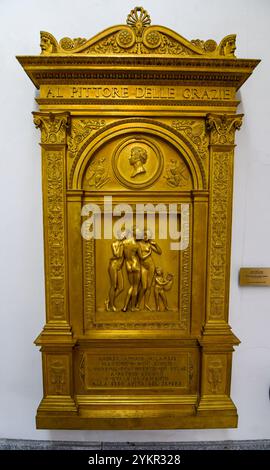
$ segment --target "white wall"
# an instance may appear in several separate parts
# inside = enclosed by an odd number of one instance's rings
[[[44,320],[44,290],[40,166],[39,133],[32,124],[31,110],[36,109],[34,87],[15,59],[16,54],[39,54],[39,30],[51,31],[58,39],[65,36],[76,37],[91,37],[106,27],[125,22],[126,16],[137,3],[133,0],[0,0],[0,53],[1,155],[0,159],[1,191],[0,218],[1,222],[0,243],[1,260],[0,305],[1,310],[0,411],[0,437],[8,438],[127,441],[171,441],[194,440],[251,439],[270,439],[270,405],[268,393],[270,384],[270,288],[238,288],[238,270],[240,266],[270,266],[269,242],[270,238],[270,154],[269,145],[270,125],[269,112],[270,106],[269,83],[270,71],[269,34],[270,2],[265,0],[145,0],[141,3],[151,14],[152,22],[170,27],[189,39],[195,38],[220,40],[229,33],[238,33],[237,57],[261,58],[262,62],[242,89],[240,111],[246,114],[243,126],[237,137],[238,146],[236,150],[230,319],[233,330],[243,342],[234,355],[232,385],[232,396],[239,410],[239,426],[237,430],[157,431],[35,431],[35,412],[42,395],[41,356],[32,341],[41,330]]]

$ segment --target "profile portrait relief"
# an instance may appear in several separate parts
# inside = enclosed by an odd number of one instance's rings
[[[144,166],[147,160],[147,154],[146,150],[142,147],[137,146],[133,148],[132,147],[131,154],[129,157],[129,162],[132,167],[133,167],[133,171],[131,175],[131,178],[133,178],[140,174],[146,173],[146,170]]]

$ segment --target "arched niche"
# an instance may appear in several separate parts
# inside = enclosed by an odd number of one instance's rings
[[[72,166],[69,180],[70,190],[83,189],[83,182],[85,174],[95,155],[97,155],[101,147],[105,148],[111,142],[124,140],[133,135],[135,139],[141,136],[148,136],[153,142],[158,141],[158,147],[171,146],[178,157],[185,165],[190,175],[191,181],[191,185],[188,189],[202,190],[206,188],[206,177],[203,165],[196,149],[186,137],[168,126],[155,120],[134,118],[118,121],[105,127],[94,136],[87,139],[78,154]],[[163,172],[166,172],[166,163],[169,164],[170,157],[165,157]],[[175,190],[187,189],[175,184]],[[106,163],[113,166],[112,159]]]

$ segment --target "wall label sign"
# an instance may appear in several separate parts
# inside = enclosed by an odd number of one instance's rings
[[[239,279],[240,286],[270,286],[270,267],[266,268],[264,267],[247,267],[243,268],[240,268]]]

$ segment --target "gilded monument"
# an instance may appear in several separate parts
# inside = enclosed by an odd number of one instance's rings
[[[153,25],[149,14],[143,7],[136,7],[128,15],[126,24],[111,27],[90,39],[65,37],[59,41],[50,33],[41,31],[40,56],[18,56],[19,61],[40,93],[36,99],[40,110],[33,113],[35,126],[41,130],[46,304],[46,323],[36,342],[42,353],[44,395],[37,411],[37,427],[65,429],[152,429],[237,427],[237,410],[230,396],[232,353],[239,341],[230,328],[228,319],[234,146],[235,131],[240,129],[243,115],[237,113],[237,92],[260,61],[236,58],[236,35],[230,34],[217,43],[214,39],[189,41],[166,27]]]

